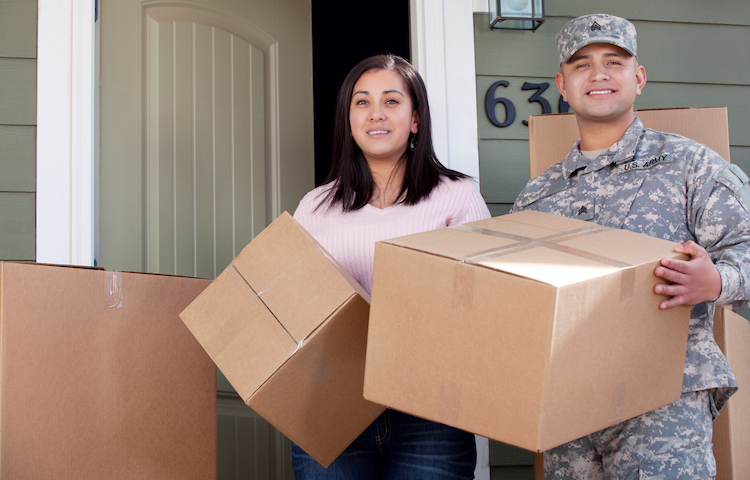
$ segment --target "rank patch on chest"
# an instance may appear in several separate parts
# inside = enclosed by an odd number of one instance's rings
[[[665,163],[672,163],[672,157],[667,154],[644,159],[637,159],[622,164],[618,166],[618,175],[632,172],[638,170],[646,170]]]

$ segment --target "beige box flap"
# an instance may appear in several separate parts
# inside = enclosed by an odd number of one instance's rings
[[[524,211],[471,223],[393,239],[383,242],[455,259],[470,264],[479,265],[557,286],[567,285],[610,274],[620,269],[670,256],[679,256],[674,251],[674,243],[631,232],[603,227],[589,222],[533,211]]]
[[[242,398],[246,400],[297,350],[297,343],[233,268],[229,268],[222,273],[190,306],[181,313],[180,317]]]
[[[638,110],[636,113],[646,127],[660,131],[679,134],[704,144],[721,155],[725,160],[730,161],[727,107],[706,107],[704,108],[681,108]],[[573,113],[530,116],[529,123],[530,178],[535,178],[554,164],[564,159],[579,137],[578,127]]]
[[[234,260],[232,265],[291,335],[297,344],[303,340],[346,300],[356,293],[370,300],[365,291],[289,214],[285,212],[255,238]]]

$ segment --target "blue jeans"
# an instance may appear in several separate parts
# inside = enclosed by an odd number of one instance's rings
[[[296,445],[292,443],[292,463],[296,480],[303,479],[414,480],[473,479],[476,462],[476,448],[474,435],[448,426],[432,422],[390,409],[386,409],[328,468],[324,468]]]

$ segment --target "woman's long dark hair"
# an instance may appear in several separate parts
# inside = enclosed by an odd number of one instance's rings
[[[439,183],[441,175],[453,180],[467,177],[463,174],[447,168],[439,162],[433,149],[430,114],[426,88],[420,75],[409,62],[398,56],[389,54],[369,57],[356,65],[347,75],[338,93],[334,122],[334,132],[331,165],[331,169],[324,183],[331,183],[331,188],[326,192],[323,201],[315,208],[320,208],[322,204],[327,203],[329,209],[339,202],[344,211],[351,211],[360,209],[368,203],[372,197],[375,184],[367,162],[360,148],[353,139],[349,117],[351,100],[355,84],[364,73],[373,70],[386,70],[398,73],[402,79],[418,117],[418,132],[414,140],[414,150],[407,148],[399,163],[404,169],[404,176],[399,195],[395,198],[402,198],[401,203],[412,206],[428,196]]]

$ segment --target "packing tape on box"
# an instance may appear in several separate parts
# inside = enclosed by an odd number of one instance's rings
[[[105,271],[104,288],[104,295],[106,308],[119,308],[123,307],[123,300],[122,277],[121,272],[111,271]]]
[[[474,271],[471,265],[463,262],[456,262],[454,265],[452,307],[457,310],[469,311],[473,309]]]
[[[456,225],[449,228],[469,233],[476,233],[493,236],[515,241],[516,243],[473,253],[459,258],[459,264],[481,265],[481,259],[501,256],[524,250],[540,247],[548,248],[603,264],[621,269],[621,282],[620,301],[624,301],[632,296],[634,292],[635,276],[635,269],[633,265],[600,255],[560,244],[561,242],[610,230],[612,228],[595,225],[538,238],[534,238],[465,225]],[[455,274],[460,274],[460,278],[454,278],[454,295],[466,295],[473,294],[473,275],[469,282],[467,272],[456,269]],[[461,308],[470,304],[471,300],[454,299],[454,306]],[[459,291],[456,287],[456,283],[465,282]]]
[[[283,279],[283,277],[293,271],[291,268],[277,273],[272,281],[267,281],[263,288],[256,291],[255,289],[244,275],[239,267],[233,262],[230,264],[237,275],[254,294],[254,298],[257,298],[259,304],[263,306],[263,310],[267,312],[275,319],[278,324],[297,345],[296,350],[299,350],[305,342],[307,338],[303,338],[300,340],[296,339],[289,330],[279,318],[275,312],[268,306],[264,297],[270,292],[273,291],[273,287]],[[244,325],[244,319],[242,319],[242,325]]]
[[[290,330],[286,326],[278,317],[276,313],[268,306],[264,298],[265,295],[272,291],[274,286],[282,280],[284,276],[294,273],[292,268],[288,269],[280,273],[277,273],[273,281],[268,281],[264,287],[256,291],[247,279],[243,275],[238,266],[232,261],[231,265],[234,271],[247,287],[254,295],[253,299],[257,299],[257,302],[249,302],[245,304],[252,309],[260,309],[272,316],[278,324],[296,344],[295,350],[289,355],[294,355],[307,344],[309,337],[316,329],[308,335],[299,340],[297,340]],[[244,329],[246,325],[244,318],[237,318],[234,322],[227,320],[223,323],[221,328],[217,332],[217,338],[223,338],[233,330],[238,333]],[[315,374],[315,382],[322,379],[321,374]],[[326,370],[318,367],[317,371],[324,371]],[[311,371],[316,371],[316,369],[311,367]],[[230,338],[235,335],[231,333]],[[318,364],[323,365],[319,361]]]

